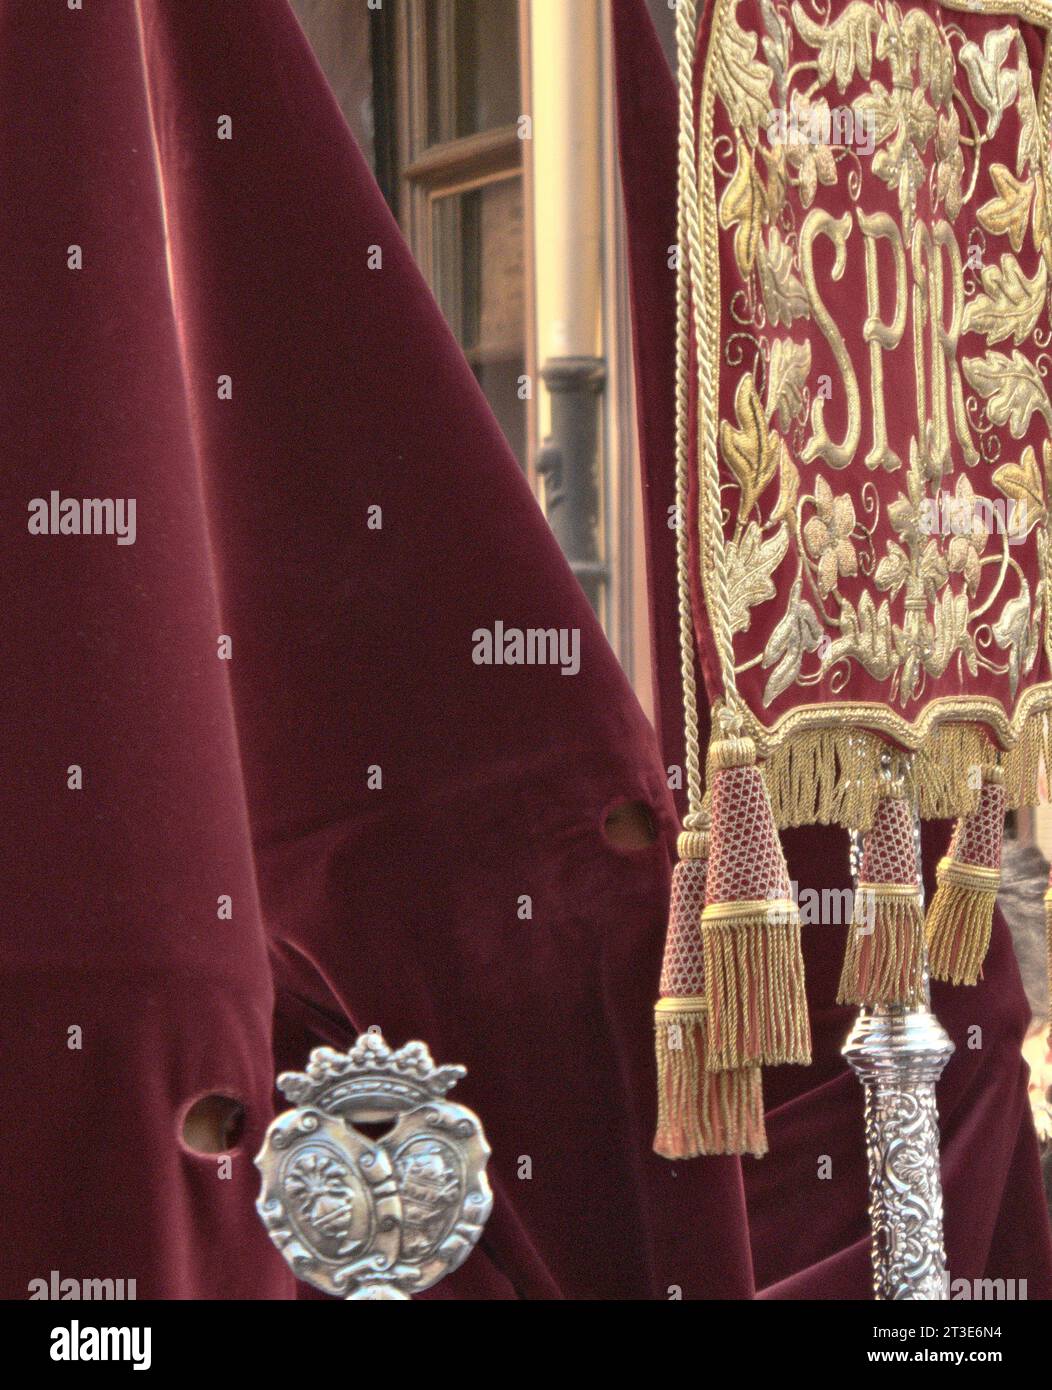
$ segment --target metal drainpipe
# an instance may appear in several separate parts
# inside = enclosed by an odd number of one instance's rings
[[[601,614],[603,592],[609,576],[600,550],[600,405],[606,377],[605,361],[595,357],[550,358],[540,373],[551,397],[551,431],[537,455],[537,473],[544,479],[546,512],[550,525],[593,609]]]
[[[601,413],[606,376],[603,337],[602,81],[601,0],[530,0],[532,130],[532,195],[536,276],[536,330],[540,377],[547,389],[538,402],[537,430],[544,441],[537,454],[536,469],[543,482],[547,518],[592,606],[602,614],[606,573]]]

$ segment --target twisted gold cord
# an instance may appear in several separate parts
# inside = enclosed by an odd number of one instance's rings
[[[701,816],[703,799],[693,623],[689,567],[689,538],[687,512],[689,485],[689,392],[688,388],[690,313],[689,265],[686,245],[688,208],[697,208],[693,111],[693,64],[696,29],[696,0],[682,0],[678,8],[676,31],[679,97],[679,161],[678,172],[676,322],[676,496],[677,572],[688,808],[687,829],[693,828]]]
[[[676,409],[679,610],[687,758],[687,775],[692,821],[701,798],[700,749],[694,657],[694,630],[690,591],[688,532],[685,523],[689,486],[689,400],[688,381],[691,325],[698,345],[719,339],[719,257],[703,255],[698,156],[694,117],[694,70],[698,25],[698,0],[681,0],[677,8],[677,59],[679,94],[679,158]],[[698,536],[708,543],[707,552],[698,558],[713,580],[705,586],[706,599],[711,606],[727,719],[724,732],[733,735],[740,726],[718,462],[716,376],[709,351],[696,351],[699,491]],[[707,81],[702,88],[705,106],[711,102]],[[722,10],[718,8],[713,27],[721,27]],[[716,235],[712,227],[705,229],[710,240]]]

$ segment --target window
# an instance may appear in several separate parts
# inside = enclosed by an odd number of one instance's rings
[[[378,10],[337,0],[293,0],[293,5],[333,91],[518,460],[525,469],[529,450],[528,404],[522,384],[528,370],[528,287],[523,145],[518,125],[522,109],[522,0],[389,0]]]
[[[527,463],[528,418],[520,384],[527,371],[527,283],[523,144],[519,129],[522,99],[520,0],[407,0],[399,7],[400,143],[406,155],[403,170],[403,224],[415,254],[521,466]]]

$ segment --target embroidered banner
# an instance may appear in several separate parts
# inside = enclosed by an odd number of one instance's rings
[[[1003,749],[1009,805],[1034,800],[1045,710],[1052,702],[1046,587],[1052,436],[1050,293],[1052,246],[1046,179],[1052,93],[1047,68],[1048,4],[896,4],[889,0],[714,0],[702,35],[698,149],[698,232],[692,243],[697,474],[692,481],[694,583],[705,595],[697,634],[711,686],[730,665],[745,726],[764,752],[778,821],[869,823],[875,763],[887,739],[921,753],[919,786],[924,814],[953,815],[974,805],[982,782],[972,772],[994,742]]]

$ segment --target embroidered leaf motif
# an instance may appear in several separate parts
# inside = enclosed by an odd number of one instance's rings
[[[1052,230],[1048,215],[1048,205],[1044,180],[1040,172],[1034,174],[1034,199],[1032,223],[1032,236],[1034,248],[1040,251],[1046,268],[1052,271]]]
[[[721,44],[713,49],[715,87],[728,113],[731,124],[748,132],[751,139],[756,140],[761,125],[766,121],[770,107],[771,70],[756,58],[757,35],[744,31],[737,22],[737,3],[723,25]]]
[[[786,96],[786,76],[788,68],[790,38],[787,26],[777,9],[773,0],[760,0],[760,10],[766,32],[762,42],[763,51],[774,77],[779,103],[784,110]]]
[[[821,25],[809,17],[797,1],[793,0],[792,15],[797,31],[808,45],[818,50],[818,69],[820,85],[826,85],[834,75],[839,91],[843,93],[857,71],[865,80],[870,77],[872,66],[872,38],[879,25],[878,14],[863,0],[853,0],[835,22]]]
[[[803,391],[811,366],[811,345],[809,341],[797,343],[790,339],[777,338],[773,341],[768,374],[766,412],[769,420],[777,410],[780,429],[788,430],[793,418],[800,414],[803,403]]]
[[[963,202],[963,189],[964,159],[960,149],[960,123],[956,110],[951,110],[950,116],[939,116],[936,138],[937,166],[936,171],[936,196],[944,202],[947,217],[952,221],[959,215]]]
[[[895,85],[909,86],[915,59],[918,85],[931,91],[931,99],[941,107],[953,91],[953,51],[933,18],[922,10],[909,10],[899,23],[900,8],[893,3],[888,9],[888,20],[877,37],[877,58],[888,57]]]
[[[1009,675],[1011,692],[1014,698],[1021,675],[1032,666],[1037,644],[1037,632],[1031,632],[1029,587],[1025,578],[1020,577],[1021,591],[1016,598],[1006,603],[997,622],[992,627],[992,633],[998,645],[1009,653]]]
[[[958,26],[915,0],[843,0],[835,7],[812,0],[725,0],[716,10],[721,40],[712,53],[712,78],[723,106],[718,205],[720,236],[747,289],[734,291],[743,325],[767,355],[766,372],[723,350],[735,387],[734,404],[717,431],[724,490],[728,594],[739,669],[755,670],[765,709],[816,679],[812,672],[839,663],[833,686],[847,698],[858,678],[882,681],[885,699],[902,704],[943,695],[928,683],[1003,667],[1017,693],[1041,649],[1047,514],[1043,465],[1052,474],[1052,444],[1044,443],[1044,461],[1031,431],[1052,431],[1052,400],[1033,341],[1052,287],[1052,215],[1043,184],[1046,135],[1034,96],[1029,50],[1013,22],[970,42]],[[960,220],[968,193],[970,217],[986,236],[983,262],[957,318],[965,378],[972,432],[995,428],[1002,450],[984,450],[987,497],[974,496],[971,469],[950,478],[953,423],[932,417],[925,393],[900,492],[855,515],[858,498],[835,496],[819,469],[803,483],[786,441],[801,433],[815,382],[811,313],[796,248],[800,216],[840,180],[850,201],[867,206],[866,185],[900,226],[909,272],[912,247],[918,333],[945,327],[946,304],[934,312],[924,287],[940,261],[939,248],[916,251],[912,230],[922,215],[928,228]],[[842,158],[831,104],[838,88],[867,139],[866,161]],[[1018,542],[1025,522],[1031,548],[1015,553],[991,539],[990,511],[1008,507]],[[932,526],[932,508],[955,503],[957,522]],[[866,304],[840,304],[838,319],[866,316]],[[762,611],[750,642],[751,612]]]
[[[993,484],[1013,503],[1009,529],[1015,535],[1027,534],[1038,521],[1045,519],[1045,502],[1042,476],[1033,446],[1027,445],[1018,464],[1005,464],[993,473]],[[1052,460],[1052,448],[1046,439],[1043,448],[1046,477]]]
[[[1011,336],[1017,345],[1030,336],[1042,312],[1047,282],[1045,263],[1041,261],[1033,279],[1026,278],[1013,254],[1005,253],[1001,256],[1000,267],[991,264],[982,270],[981,277],[984,293],[979,295],[967,305],[962,326],[964,332],[982,333],[991,345]]]
[[[757,522],[750,522],[739,542],[730,541],[726,547],[728,593],[732,633],[748,630],[751,622],[750,609],[774,597],[776,591],[771,576],[784,557],[789,544],[789,533],[784,525],[765,541],[761,539],[762,533]]]
[[[901,103],[878,81],[873,81],[868,92],[861,95],[851,105],[856,120],[860,120],[863,125],[872,124],[873,138],[876,143],[882,143],[890,138],[899,127],[901,116]]]
[[[815,651],[821,644],[823,635],[821,625],[810,603],[801,597],[801,579],[797,578],[792,589],[786,613],[773,631],[763,654],[761,666],[765,669],[778,662],[765,687],[763,702],[766,707],[798,679],[804,654]]]
[[[719,222],[724,231],[735,227],[734,242],[735,259],[743,276],[747,278],[751,273],[761,241],[761,233],[766,214],[766,194],[764,186],[757,173],[749,148],[743,140],[739,139],[736,170],[723,195],[719,207]]]
[[[773,477],[778,466],[780,439],[776,432],[768,428],[767,419],[752,376],[748,375],[740,378],[734,403],[739,428],[733,428],[726,419],[720,425],[720,446],[726,463],[738,482],[740,490],[739,521],[748,515]]]
[[[986,400],[986,410],[991,421],[998,426],[1008,423],[1012,436],[1019,440],[1027,432],[1032,414],[1038,410],[1052,428],[1052,413],[1044,383],[1036,367],[1015,348],[1010,359],[1002,352],[988,351],[984,357],[964,358],[962,364],[967,380]]]
[[[946,583],[948,576],[947,563],[940,550],[938,542],[932,538],[923,549],[919,566],[919,576],[925,592],[930,600],[934,600]]]
[[[892,3],[887,6],[885,18],[877,33],[876,58],[889,60],[894,85],[904,90],[914,86],[929,90],[934,101],[939,105],[946,101],[953,89],[954,63],[952,51],[942,31],[925,12],[919,9],[909,9],[904,16],[896,4]],[[917,69],[916,83],[913,77],[914,64]]]
[[[901,665],[899,681],[899,702],[904,706],[915,696],[921,677],[921,639],[895,624],[893,631],[894,648]],[[924,624],[927,633],[930,637],[928,625]],[[914,627],[920,625],[915,622]]]
[[[937,678],[944,673],[955,652],[962,647],[969,651],[969,667],[974,662],[974,650],[967,632],[968,620],[968,602],[965,593],[954,594],[948,589],[936,603],[934,613],[934,640],[930,651],[925,658],[924,665],[929,674]]]
[[[769,322],[773,327],[783,323],[789,326],[796,318],[809,316],[809,304],[803,284],[794,272],[792,250],[775,228],[771,228],[766,249],[761,242],[759,250],[759,269],[761,289]]]
[[[960,49],[959,60],[968,72],[973,95],[988,114],[987,135],[992,136],[999,127],[1005,109],[1016,101],[1018,90],[1018,76],[1016,71],[1003,67],[1013,43],[1016,31],[1011,26],[986,33],[982,50],[972,41],[966,42]]]
[[[813,202],[819,185],[832,186],[837,182],[837,166],[833,152],[828,142],[833,136],[832,114],[824,98],[812,101],[794,90],[790,105],[790,128],[784,150],[787,162],[796,172],[796,182],[803,207],[809,208]]]
[[[1016,179],[1004,165],[995,163],[990,166],[990,176],[999,195],[979,208],[976,215],[981,225],[993,235],[1007,235],[1013,250],[1017,253],[1021,250],[1028,222],[1034,191],[1033,179],[1022,182]]]
[[[1020,133],[1017,155],[1016,174],[1021,177],[1029,170],[1041,170],[1041,146],[1038,113],[1028,58],[1021,36],[1017,36],[1018,53],[1017,60],[1018,99],[1017,108],[1020,125]]]
[[[841,636],[832,642],[823,664],[824,669],[847,657],[855,658],[870,675],[879,680],[886,680],[899,662],[893,640],[889,603],[886,599],[877,610],[868,591],[862,594],[857,613],[850,601],[841,599],[841,609],[838,620]]]
[[[799,495],[800,481],[799,473],[790,456],[784,441],[780,441],[779,469],[780,485],[778,501],[770,519],[776,523],[784,520],[788,522],[791,531],[796,532],[796,508]]]
[[[909,577],[910,563],[906,552],[895,542],[889,540],[886,554],[877,567],[874,578],[877,587],[881,590],[890,592],[891,597],[895,596]]]

